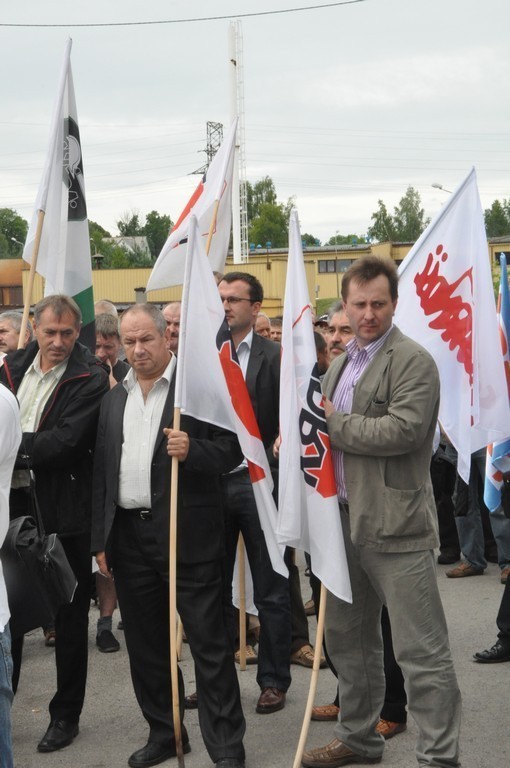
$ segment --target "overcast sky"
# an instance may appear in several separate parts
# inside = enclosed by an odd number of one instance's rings
[[[411,184],[419,191],[428,216],[435,213],[447,196],[431,186],[434,182],[453,190],[474,164],[484,209],[495,199],[510,198],[510,2],[503,0],[363,0],[346,5],[241,19],[244,55],[245,147],[247,179],[254,182],[267,174],[273,178],[280,201],[295,195],[302,229],[325,241],[337,232],[365,234],[380,197],[391,211]],[[4,1],[0,21],[0,207],[12,207],[29,220],[40,178],[66,38],[73,37],[72,64],[81,136],[89,217],[116,235],[116,221],[127,211],[168,213],[175,221],[198,179],[188,174],[205,164],[206,121],[230,123],[230,89],[228,55],[229,18],[168,24],[86,28],[72,24],[177,20],[264,12],[325,4],[328,0],[109,0],[87,0],[86,4],[55,0]],[[61,27],[9,27],[5,24],[65,24]]]

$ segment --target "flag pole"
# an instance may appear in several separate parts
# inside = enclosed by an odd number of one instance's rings
[[[25,332],[28,323],[30,308],[32,301],[33,288],[36,270],[38,256],[45,214],[45,211],[39,209],[37,219],[37,225],[32,255],[26,294],[24,298],[24,306],[21,325],[22,332],[20,333],[18,343],[18,349],[24,348]]]
[[[246,671],[246,599],[245,576],[245,550],[243,537],[240,532],[238,540],[237,556],[238,564],[239,586],[239,637],[240,671]]]
[[[300,768],[303,753],[308,733],[317,686],[320,667],[321,653],[323,638],[327,593],[325,586],[321,582],[319,613],[317,623],[317,627],[314,651],[314,660],[307,702],[305,710],[301,732],[293,764],[293,768]]]
[[[177,533],[177,502],[178,482],[179,460],[177,456],[173,456],[171,466],[170,511],[169,564],[169,597],[170,651],[171,684],[172,696],[172,709],[176,754],[179,768],[184,768],[184,759],[180,710],[178,678],[177,639],[176,571]],[[180,407],[176,406],[174,411],[172,430],[180,430]]]

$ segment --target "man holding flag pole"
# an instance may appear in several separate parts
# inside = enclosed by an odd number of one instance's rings
[[[394,652],[405,678],[410,711],[418,725],[417,757],[419,765],[453,768],[459,765],[460,694],[449,648],[447,627],[437,585],[433,549],[438,545],[437,520],[429,470],[439,402],[439,377],[431,355],[391,324],[398,299],[398,278],[394,262],[368,256],[353,263],[342,280],[342,300],[355,337],[346,346],[346,353],[332,363],[324,380],[326,418],[333,452],[337,493],[352,589],[352,605],[331,595],[326,609],[326,636],[328,651],[339,677],[340,712],[334,738],[328,745],[304,752],[302,763],[305,768],[333,768],[354,763],[380,763],[384,747],[384,737],[376,731],[385,691],[380,620],[382,603],[387,607],[393,631]]]

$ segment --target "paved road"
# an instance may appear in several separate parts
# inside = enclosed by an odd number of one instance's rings
[[[90,668],[86,700],[78,737],[70,747],[52,754],[41,755],[36,752],[36,745],[48,725],[47,705],[54,690],[53,650],[45,648],[41,631],[27,635],[20,687],[13,709],[13,731],[16,768],[126,768],[128,755],[145,743],[148,731],[136,705],[130,682],[127,656],[124,645],[118,654],[100,654],[94,644],[97,610],[91,607]],[[497,566],[491,564],[484,576],[450,581],[444,575],[445,567],[438,566],[438,579],[448,619],[451,643],[463,698],[462,768],[508,768],[510,764],[510,664],[482,665],[472,662],[472,652],[491,646],[496,638],[495,618],[503,589],[499,582]],[[258,691],[255,680],[256,668],[250,667],[240,675],[243,705],[247,721],[246,747],[248,768],[291,768],[299,736],[309,683],[309,670],[292,666],[293,680],[285,709],[275,714],[262,716],[255,713]],[[410,768],[416,764],[414,757],[415,726],[410,722],[408,731],[388,742],[382,764],[386,768]],[[209,768],[211,764],[202,742],[196,712],[186,713],[186,723],[193,751],[185,757],[186,768]],[[334,681],[328,669],[320,672],[316,702],[325,704],[334,698]],[[332,737],[330,723],[311,723],[308,741],[309,746],[325,745]],[[184,645],[182,668],[188,690],[194,689],[194,675],[188,647]],[[304,599],[310,597],[306,579],[302,577]],[[165,762],[164,766],[177,766],[174,760]],[[310,619],[310,629],[315,630],[315,619]],[[116,632],[121,641],[123,632]]]

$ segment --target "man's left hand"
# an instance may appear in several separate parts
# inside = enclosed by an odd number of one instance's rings
[[[164,433],[167,437],[167,454],[172,457],[176,456],[180,462],[184,462],[186,460],[189,450],[189,439],[188,434],[183,431],[165,428]]]
[[[332,414],[336,412],[336,410],[333,404],[329,399],[325,398],[324,399],[324,408],[325,416],[328,417],[332,415]]]

